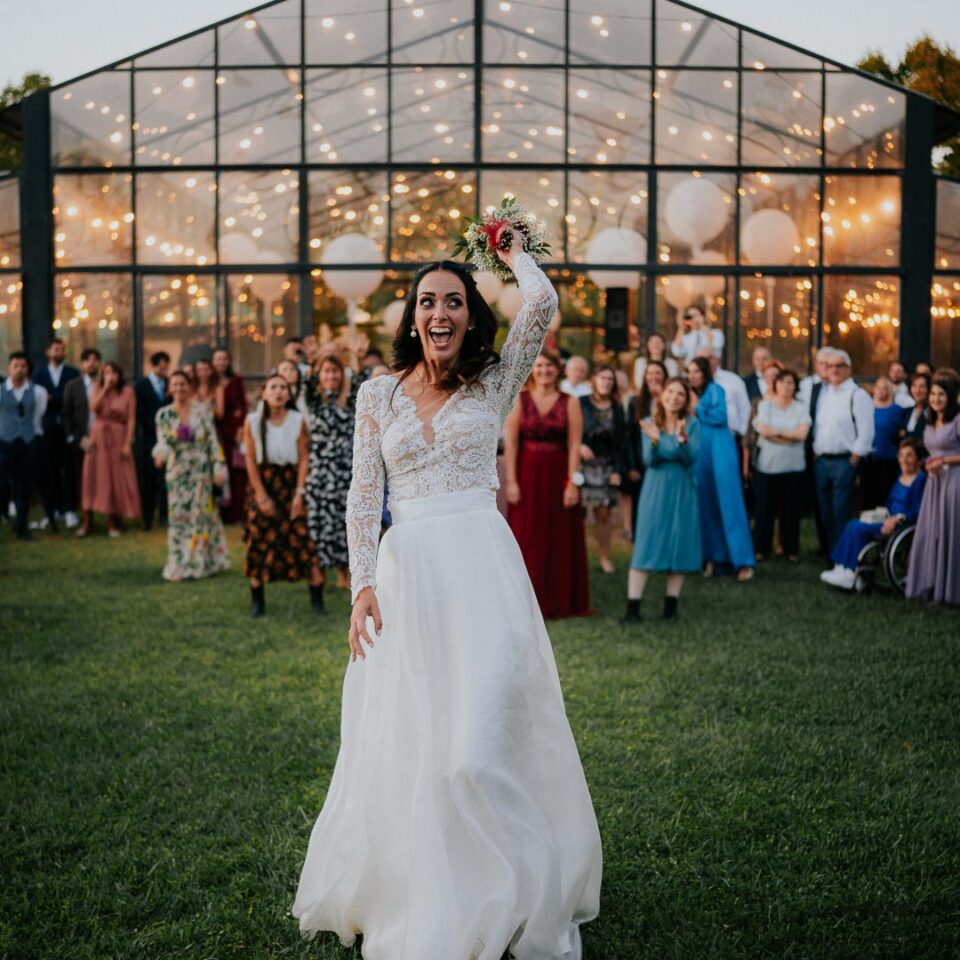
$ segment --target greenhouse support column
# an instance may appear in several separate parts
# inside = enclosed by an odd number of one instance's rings
[[[910,369],[918,362],[932,362],[935,367],[938,361],[931,357],[931,291],[934,257],[934,227],[936,208],[935,182],[931,162],[934,122],[934,102],[917,96],[907,96],[904,174],[903,178],[901,251],[904,273],[901,291],[900,320],[900,357]]]
[[[21,199],[21,231],[23,290],[23,339],[24,349],[34,364],[41,362],[51,331],[54,310],[53,299],[53,247],[52,180],[50,162],[50,99],[48,91],[40,91],[26,98],[21,104],[23,131],[23,159],[20,179]]]

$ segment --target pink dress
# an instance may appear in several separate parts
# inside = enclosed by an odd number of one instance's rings
[[[95,415],[90,435],[91,445],[84,458],[82,478],[82,509],[131,518],[139,516],[141,509],[133,456],[123,457],[123,449],[127,434],[129,417],[133,415],[134,392],[130,386],[125,386],[119,394],[112,390],[103,398],[99,411]]]

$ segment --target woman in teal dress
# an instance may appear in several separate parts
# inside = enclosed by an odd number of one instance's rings
[[[640,603],[650,572],[662,571],[667,573],[667,586],[663,617],[671,620],[677,618],[679,597],[685,573],[699,571],[702,565],[701,535],[695,469],[700,437],[700,424],[689,413],[691,390],[681,379],[673,378],[667,382],[656,402],[653,415],[640,422],[644,476],[637,513],[634,547],[628,579],[628,605],[624,623],[635,623],[640,621]]]
[[[696,466],[702,538],[704,576],[712,575],[717,564],[736,568],[738,580],[745,581],[753,578],[755,559],[749,523],[744,502],[739,455],[734,437],[728,425],[726,400],[723,388],[713,380],[709,360],[697,356],[687,367],[688,380],[696,395],[693,411],[701,426],[701,439]]]

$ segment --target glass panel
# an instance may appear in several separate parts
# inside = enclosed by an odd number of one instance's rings
[[[740,328],[740,353],[737,371],[743,374],[752,370],[752,353],[756,347],[766,347],[775,358],[802,376],[806,375],[811,347],[816,340],[816,294],[815,281],[811,278],[757,276],[743,276],[741,280],[739,308]]]
[[[960,182],[937,179],[936,243],[935,266],[938,269],[960,269]]]
[[[298,328],[298,285],[296,277],[282,274],[245,274],[226,277],[226,282],[229,343],[235,366],[247,375],[264,377],[282,359],[283,347],[286,337],[294,335]]]
[[[738,44],[736,27],[709,17],[694,10],[671,3],[666,0],[659,0],[657,7],[656,57],[658,65],[673,66],[736,66],[738,62]]]
[[[742,30],[741,35],[743,66],[757,69],[772,68],[784,68],[821,70],[821,62],[818,58],[804,54],[785,45],[753,33],[748,30]]]
[[[500,205],[505,198],[515,196],[545,224],[547,237],[553,252],[552,259],[563,259],[564,176],[561,171],[486,170],[482,172],[480,188],[481,211],[489,211]]]
[[[801,263],[812,267],[818,264],[819,225],[820,211],[819,176],[761,172],[742,176],[740,189],[741,245],[741,262],[758,265],[783,266]]]
[[[18,266],[20,261],[20,240],[19,181],[17,177],[0,180],[0,268],[8,268]]]
[[[901,206],[899,178],[894,176],[838,176],[825,178],[825,202],[823,216],[824,265],[895,266],[899,263]]]
[[[220,177],[220,263],[288,263],[297,261],[299,213],[298,175],[290,170],[256,172],[221,172]]]
[[[135,157],[137,163],[155,165],[169,163],[175,165],[212,163],[214,159],[214,77],[211,71],[178,72],[174,71],[145,71],[135,75],[136,137]]]
[[[906,95],[857,75],[845,73],[828,74],[824,125],[826,132],[826,161],[829,165],[860,168],[891,167],[901,166],[903,161],[903,143],[906,114]]]
[[[307,71],[306,123],[307,156],[309,162],[381,162],[387,160],[387,71],[377,68]]]
[[[387,217],[390,199],[387,189],[387,177],[385,173],[369,173],[365,171],[338,171],[322,170],[309,173],[310,208],[308,245],[312,262],[318,262],[322,259],[327,243],[341,234],[359,232],[373,239],[382,254],[386,249]]]
[[[392,55],[394,63],[472,63],[474,59],[474,35],[473,30],[474,0],[433,0],[429,2],[399,2],[392,0],[393,6],[393,46]]]
[[[162,47],[155,51],[137,59],[136,64],[137,68],[164,66],[162,67],[178,66],[182,67],[201,66],[212,66],[214,62],[214,30],[209,30],[197,35]]]
[[[217,261],[214,246],[215,197],[216,187],[213,173],[172,173],[166,174],[139,174],[137,178],[137,260],[144,264],[195,264],[199,266]]]
[[[57,175],[54,186],[55,258],[58,267],[73,265],[121,264],[131,261],[131,225],[134,217],[131,207],[131,176],[127,174],[81,174],[77,175]]]
[[[820,165],[821,99],[821,75],[805,73],[775,73],[767,71],[743,72],[742,79],[742,163],[754,165],[815,166]]]
[[[601,255],[608,262],[618,262],[627,252],[618,250],[618,246],[633,241],[636,245],[632,253],[644,253],[640,260],[645,260],[648,206],[647,176],[643,173],[601,170],[597,171],[571,171],[569,175],[566,224],[569,258],[576,262],[600,262]],[[597,240],[598,235],[612,228],[621,231],[634,231],[640,235],[641,240],[629,235],[606,234],[613,240]],[[613,255],[607,256],[607,249]]]
[[[143,357],[149,357],[152,353],[162,350],[170,354],[173,370],[180,365],[185,351],[196,346],[214,347],[217,341],[216,324],[216,278],[210,275],[200,276],[188,274],[176,276],[145,276],[141,279],[143,327]]]
[[[128,74],[101,72],[53,92],[50,99],[51,119],[51,152],[53,165],[104,166],[130,163],[130,79]]]
[[[733,299],[734,283],[733,278],[720,275],[671,275],[657,278],[656,299],[656,310],[653,329],[669,343],[673,340],[682,321],[682,314],[689,306],[696,305],[704,310],[710,327],[723,332],[725,339],[723,363],[728,366],[735,363],[733,356],[733,325],[736,321],[733,315]]]
[[[444,69],[393,70],[392,125],[393,161],[452,162],[473,160],[474,86],[470,72]]]
[[[394,327],[384,313],[388,305],[398,301],[402,303],[408,292],[412,273],[389,270],[384,272],[382,281],[377,289],[367,297],[362,298],[363,308],[354,313],[354,320],[369,337],[372,345],[381,349],[386,357],[390,356]],[[347,302],[335,294],[325,283],[324,274],[319,270],[313,272],[313,321],[318,341],[322,344],[334,342],[342,349],[347,346],[343,338],[347,322]]]
[[[56,279],[55,317],[52,325],[56,335],[64,340],[68,363],[78,365],[82,351],[90,347],[95,348],[101,353],[103,360],[117,362],[129,379],[134,376],[132,333],[132,280],[128,274],[84,274],[59,274]]]
[[[467,229],[461,218],[475,214],[476,175],[474,171],[431,170],[416,173],[396,174],[393,183],[393,225],[392,260],[431,261],[451,256],[454,235]]]
[[[651,0],[634,0],[628,5],[618,6],[607,4],[605,9],[599,9],[597,4],[588,0],[570,0],[570,61],[603,64],[625,63],[636,64],[647,64],[651,63]]]
[[[621,70],[571,70],[569,76],[569,141],[568,152],[572,162],[632,164],[648,163],[650,155],[650,84],[648,72]]]
[[[218,28],[219,54],[220,66],[299,64],[301,59],[300,35],[301,31],[300,0],[288,0],[235,19]]]
[[[6,359],[13,350],[22,349],[22,281],[20,275],[12,274],[0,274],[0,356]]]
[[[660,173],[658,177],[658,223],[659,241],[658,258],[661,263],[721,264],[734,262],[736,177],[731,174],[712,174]]]
[[[484,42],[484,58],[486,63],[533,63],[558,64],[564,62],[565,18],[565,0],[541,0],[536,4],[508,2],[508,0],[488,0],[485,9]]]
[[[899,280],[893,276],[876,277],[856,276],[828,276],[824,278],[825,294],[823,327],[825,344],[845,350],[851,357],[854,376],[858,378],[885,375],[891,361],[898,358],[899,313],[900,309]]]
[[[546,70],[532,72],[507,69],[489,69],[484,73],[483,106],[483,157],[485,161],[564,162],[564,75],[562,71]]]
[[[221,71],[217,79],[219,87],[220,163],[279,163],[300,160],[300,75],[298,70],[277,70],[257,69],[240,71]]]
[[[386,60],[387,40],[387,17],[386,4],[381,0],[352,0],[349,6],[331,15],[329,0],[307,0],[306,11],[306,62],[317,64],[367,62],[382,62]]]
[[[658,163],[677,164],[707,164],[732,165],[737,163],[737,73],[657,70],[656,117],[656,158]]]
[[[934,278],[931,294],[931,317],[932,321],[931,340],[931,358],[934,368],[946,366],[960,371],[960,277],[951,277],[943,276]]]

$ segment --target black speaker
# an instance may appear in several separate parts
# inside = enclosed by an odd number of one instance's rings
[[[605,348],[611,351],[617,352],[629,349],[629,333],[628,329],[629,315],[629,292],[627,288],[608,288],[606,292],[606,306],[604,320]]]

